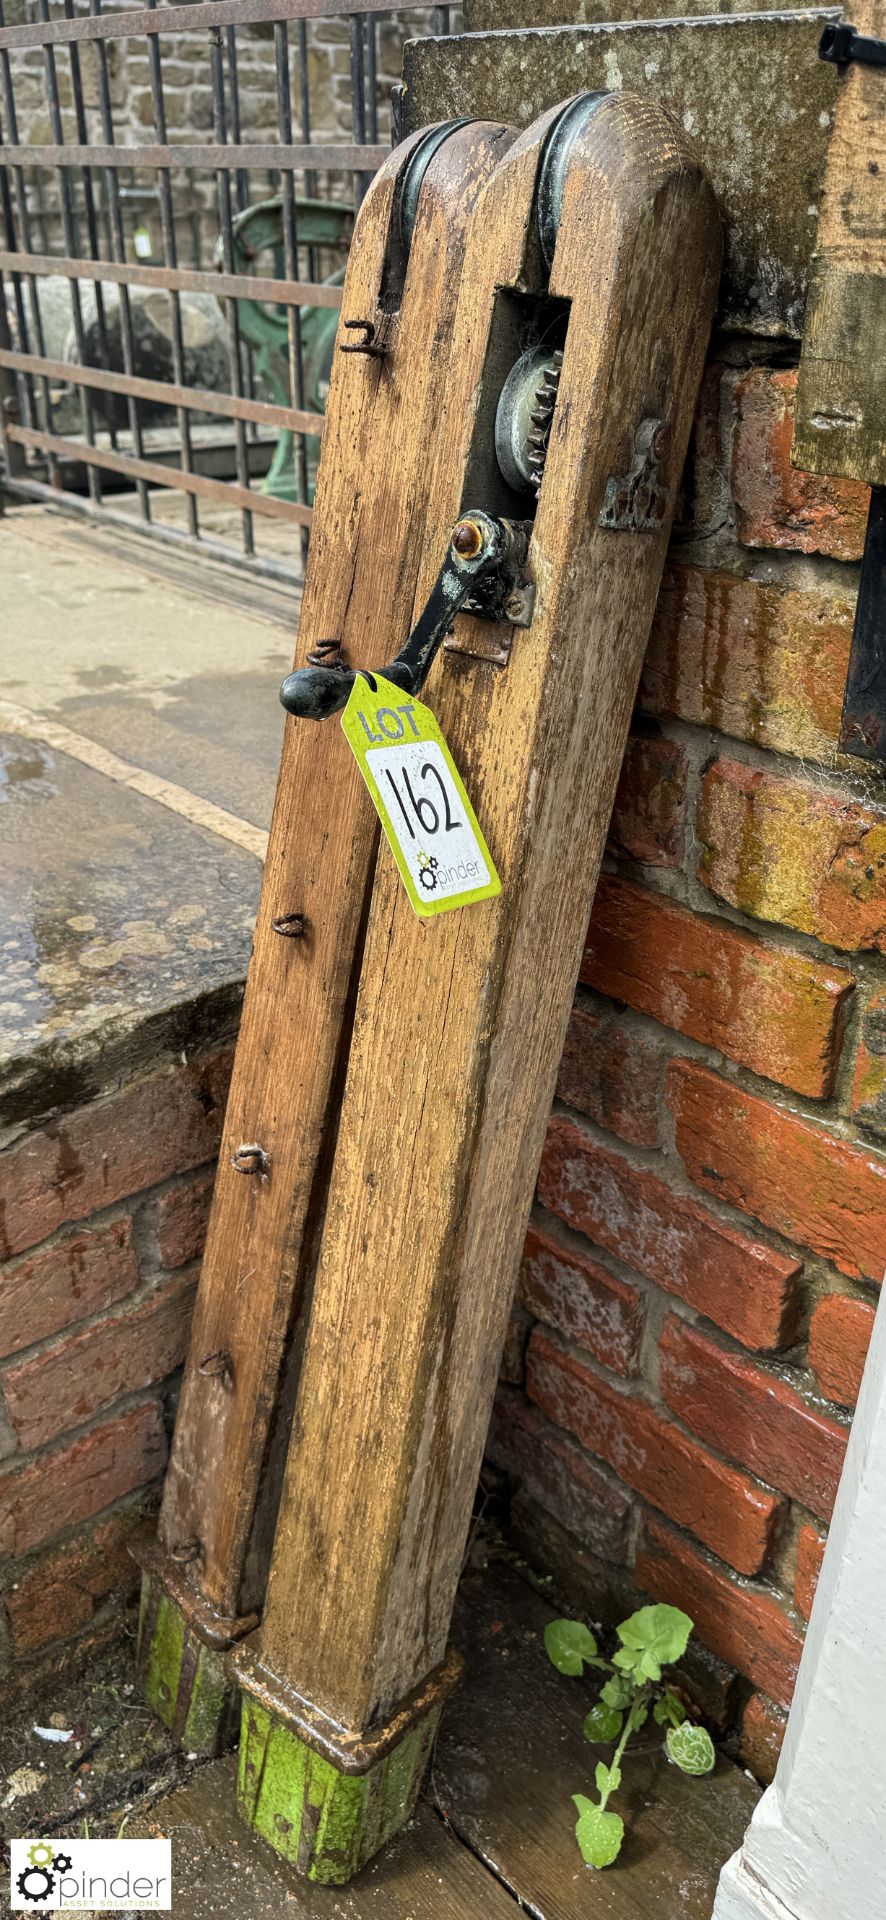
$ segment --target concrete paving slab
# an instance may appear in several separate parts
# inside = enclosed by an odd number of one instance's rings
[[[0,519],[0,953],[0,1122],[8,1126],[92,1096],[139,1061],[139,1044],[168,1048],[234,1017],[248,960],[282,737],[278,684],[291,663],[297,606],[292,589],[267,589],[219,566],[156,554],[137,539],[115,539],[40,509],[26,508]]]

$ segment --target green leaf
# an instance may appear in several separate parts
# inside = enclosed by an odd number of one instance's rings
[[[621,1675],[614,1675],[602,1688],[600,1698],[606,1705],[617,1708],[623,1708],[628,1705],[632,1697],[633,1690],[629,1682]]]
[[[601,1699],[586,1716],[583,1726],[584,1735],[591,1743],[607,1743],[616,1740],[621,1731],[623,1722],[623,1713]]]
[[[613,1664],[622,1671],[629,1672],[635,1671],[639,1665],[640,1655],[636,1650],[628,1648],[620,1648],[613,1654]]]
[[[691,1618],[679,1609],[662,1603],[642,1608],[622,1623],[616,1630],[624,1648],[635,1650],[646,1657],[647,1665],[661,1666],[679,1660],[685,1651],[693,1626]],[[646,1677],[656,1679],[660,1676],[647,1671]],[[616,1664],[623,1664],[616,1653]]]
[[[697,1776],[705,1775],[714,1769],[716,1756],[712,1741],[705,1729],[685,1720],[678,1726],[669,1728],[666,1737],[666,1746],[669,1757],[684,1773]]]
[[[595,1773],[595,1782],[598,1794],[603,1797],[617,1790],[621,1783],[621,1769],[615,1765],[608,1767],[602,1762],[598,1762]]]
[[[645,1724],[649,1716],[649,1702],[639,1697],[630,1709],[628,1718],[631,1732],[639,1731]]]
[[[576,1795],[572,1797],[580,1815],[575,1828],[576,1838],[583,1858],[587,1865],[600,1869],[607,1867],[616,1859],[621,1848],[624,1832],[624,1824],[619,1816],[597,1807],[584,1796]]]
[[[676,1727],[682,1724],[687,1717],[686,1710],[679,1698],[671,1689],[666,1689],[655,1705],[653,1711],[653,1716],[657,1724]]]
[[[597,1642],[586,1626],[580,1621],[561,1619],[549,1623],[545,1630],[544,1638],[547,1654],[555,1668],[562,1673],[574,1676],[582,1673],[584,1661],[593,1661],[597,1654]]]

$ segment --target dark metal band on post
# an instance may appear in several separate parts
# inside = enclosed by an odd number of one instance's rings
[[[876,66],[886,66],[886,41],[859,33],[855,27],[847,23],[827,24],[823,30],[819,44],[819,57],[823,60],[840,66],[854,63]]]

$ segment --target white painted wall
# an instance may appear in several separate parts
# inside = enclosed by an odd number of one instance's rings
[[[886,1920],[886,1306],[882,1296],[814,1604],[784,1745],[775,1780],[757,1806],[742,1847],[722,1871],[712,1920]]]

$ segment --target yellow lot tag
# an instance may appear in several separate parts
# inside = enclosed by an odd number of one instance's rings
[[[415,911],[423,918],[499,895],[502,885],[462,782],[431,709],[381,676],[359,673],[342,717],[342,726],[358,762]]]

